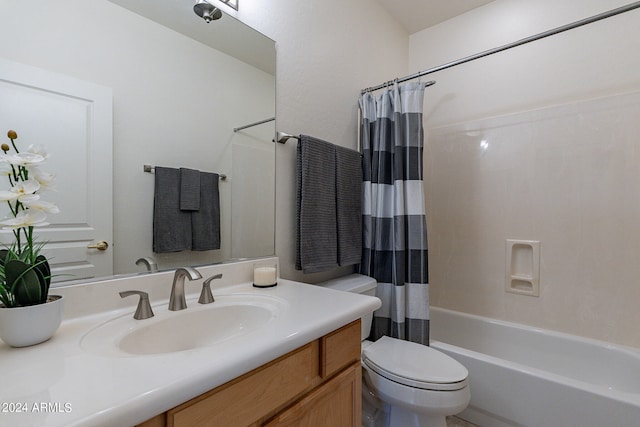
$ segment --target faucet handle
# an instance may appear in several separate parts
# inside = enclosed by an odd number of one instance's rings
[[[131,291],[123,291],[119,293],[122,299],[123,298],[134,295],[139,295],[140,297],[136,311],[134,315],[134,319],[139,320],[147,319],[154,316],[150,303],[148,293],[141,291],[129,290]]]
[[[203,287],[198,302],[201,304],[208,304],[214,302],[214,298],[212,294],[210,286],[211,282],[215,279],[220,279],[224,276],[221,274],[217,274],[210,277],[203,282]]]

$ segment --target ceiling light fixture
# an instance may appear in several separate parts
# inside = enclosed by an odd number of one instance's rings
[[[220,19],[222,16],[222,12],[217,8],[212,5],[205,0],[198,0],[196,4],[194,5],[193,9],[196,14],[204,19],[208,23],[214,20]]]

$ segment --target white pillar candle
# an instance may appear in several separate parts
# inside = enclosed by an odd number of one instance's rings
[[[268,286],[276,284],[276,267],[255,267],[254,270],[254,284],[257,286]]]

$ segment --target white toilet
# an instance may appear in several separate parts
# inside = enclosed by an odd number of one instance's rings
[[[362,318],[363,415],[363,426],[370,427],[446,427],[446,416],[457,414],[466,408],[470,400],[467,369],[453,358],[427,346],[394,338],[384,337],[375,342],[366,341],[370,331],[373,315]],[[367,276],[354,274],[340,278],[321,283],[322,286],[338,290],[369,295],[375,295],[377,284],[376,280]]]

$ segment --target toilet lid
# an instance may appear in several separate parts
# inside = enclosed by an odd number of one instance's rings
[[[445,354],[427,346],[394,338],[384,336],[363,350],[362,359],[365,364],[381,376],[408,386],[434,390],[457,390],[463,388],[467,383],[468,371],[462,364]]]

